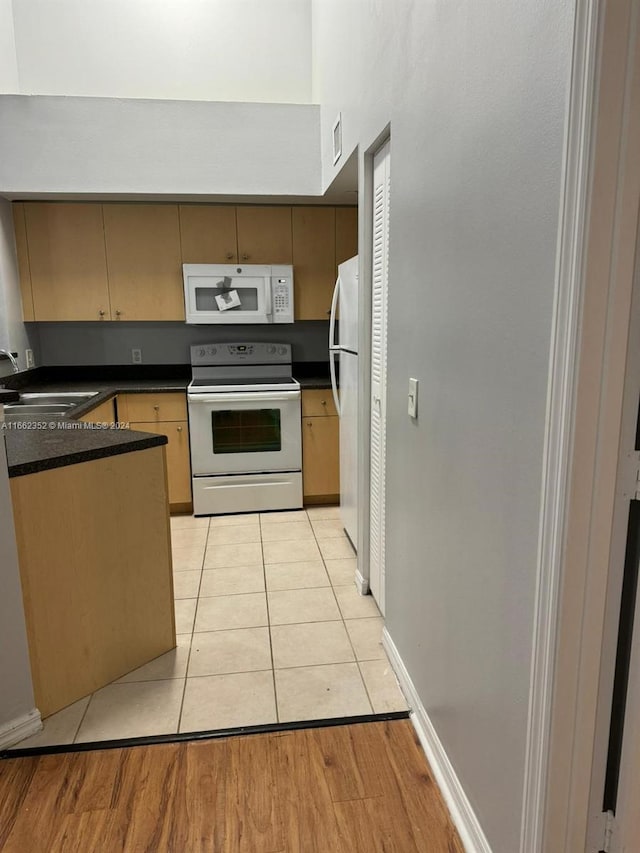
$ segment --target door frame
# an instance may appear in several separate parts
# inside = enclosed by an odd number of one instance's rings
[[[372,350],[371,329],[373,256],[372,252],[373,234],[374,158],[384,144],[391,141],[391,126],[389,122],[373,140],[368,147],[359,153],[359,195],[358,224],[359,286],[359,385],[358,428],[360,437],[358,459],[358,527],[356,586],[361,595],[369,594],[370,564],[370,513],[371,509],[370,492],[370,455],[371,451],[370,432],[371,406],[371,354]]]
[[[598,850],[604,843],[604,823],[590,812],[590,797],[599,775],[602,729],[598,714],[601,685],[610,669],[605,628],[607,592],[617,580],[611,575],[624,569],[610,563],[613,542],[613,520],[640,194],[640,64],[637,0],[592,0],[577,3],[565,187],[557,309],[562,303],[562,261],[573,264],[573,274],[567,278],[574,308],[553,331],[576,336],[576,358],[566,360],[566,389],[559,397],[568,405],[563,422],[567,452],[559,462],[566,480],[564,494],[558,493],[556,518],[543,519],[550,504],[545,493],[541,541],[544,550],[544,531],[558,524],[555,540],[557,562],[546,583],[547,604],[537,609],[535,651],[547,650],[544,666],[534,659],[530,717],[533,736],[528,750],[522,850]],[[566,232],[567,218],[583,229]],[[550,397],[553,415],[553,374]]]

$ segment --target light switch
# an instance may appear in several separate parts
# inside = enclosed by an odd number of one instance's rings
[[[418,380],[411,378],[409,380],[408,405],[408,413],[411,418],[417,418],[418,408]]]

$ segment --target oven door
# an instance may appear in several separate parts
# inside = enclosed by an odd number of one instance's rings
[[[301,471],[301,429],[300,390],[291,391],[188,394],[190,444],[193,476],[225,474],[294,471]]]

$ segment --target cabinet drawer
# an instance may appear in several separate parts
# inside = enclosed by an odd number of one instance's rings
[[[337,415],[332,393],[332,389],[323,389],[303,390],[301,398],[302,417],[334,416]]]
[[[118,417],[120,421],[138,422],[186,421],[187,417],[186,392],[168,392],[166,393],[152,393],[120,394],[117,399],[118,411]]]

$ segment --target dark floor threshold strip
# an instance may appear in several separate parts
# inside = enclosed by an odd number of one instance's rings
[[[284,732],[315,728],[321,728],[399,720],[409,718],[410,711],[384,713],[269,724],[174,734],[161,735],[71,744],[54,745],[45,747],[21,748],[6,749],[0,752],[0,759],[4,759],[111,749],[187,742],[250,735]]]

